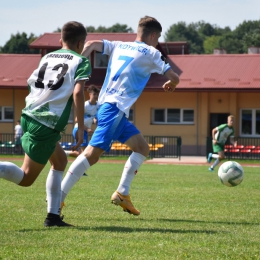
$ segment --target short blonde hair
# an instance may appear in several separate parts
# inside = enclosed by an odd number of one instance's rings
[[[234,115],[230,115],[229,114],[228,119],[234,119],[235,118]]]

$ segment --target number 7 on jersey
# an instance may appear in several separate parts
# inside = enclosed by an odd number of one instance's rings
[[[121,74],[122,72],[134,58],[133,57],[125,56],[119,56],[118,60],[124,60],[125,62],[123,64],[116,73],[113,77],[112,79],[113,81],[117,81],[117,80]]]

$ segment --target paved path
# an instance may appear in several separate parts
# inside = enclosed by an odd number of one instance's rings
[[[182,156],[180,160],[176,158],[155,158],[151,160],[148,160],[144,163],[153,164],[173,164],[178,165],[176,164],[183,165],[203,165],[207,166],[211,165],[207,162],[207,160],[205,156]],[[259,159],[259,163],[255,162],[255,161],[251,163],[250,162],[246,162],[246,163],[243,162],[239,163],[243,166],[254,167],[260,167],[260,161]]]
[[[179,161],[179,158],[154,158],[150,160],[147,160],[146,163],[167,164],[178,164],[195,165],[193,164],[200,165],[208,165],[207,161],[205,156],[182,156]]]
[[[179,161],[179,158],[154,158],[150,160],[147,160],[143,163],[148,164],[161,164],[182,165],[202,165],[209,166],[209,164],[207,161],[205,156],[182,156]],[[126,160],[113,160],[113,158],[109,159],[102,159],[102,156],[99,162],[102,163],[117,163],[124,164]],[[24,159],[21,156],[20,158],[9,156],[11,157],[2,157],[2,159],[0,154],[0,161],[20,161]],[[251,162],[241,163],[241,165],[244,166],[260,167],[260,161],[259,159],[259,163],[254,162],[250,163]],[[75,160],[75,158],[69,156],[68,161],[71,162]]]

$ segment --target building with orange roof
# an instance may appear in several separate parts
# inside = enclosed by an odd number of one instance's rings
[[[182,155],[206,155],[206,138],[211,135],[211,130],[218,125],[226,122],[227,115],[232,114],[236,117],[235,126],[236,136],[245,137],[260,137],[260,56],[259,49],[253,50],[254,54],[239,54],[188,55],[188,46],[186,42],[178,42],[174,43],[159,43],[158,48],[168,60],[172,67],[180,76],[180,82],[174,93],[165,93],[161,88],[166,79],[164,76],[153,74],[142,94],[132,108],[130,120],[139,128],[143,135],[152,136],[182,136]],[[0,54],[0,105],[1,111],[0,116],[0,133],[12,133],[16,121],[20,116],[21,111],[24,106],[24,100],[28,93],[26,80],[39,63],[41,55]],[[89,56],[93,69],[93,73],[86,86],[94,84],[101,88],[105,76],[108,57],[94,52]],[[34,41],[30,46],[41,49],[42,55],[59,48],[60,33],[46,33]],[[86,40],[101,39],[131,41],[135,40],[136,34],[120,33],[89,33]],[[73,127],[73,111],[66,133],[70,134]],[[86,92],[86,99],[89,97]]]

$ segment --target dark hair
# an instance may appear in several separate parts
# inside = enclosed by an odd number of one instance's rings
[[[146,36],[152,33],[153,32],[162,32],[162,27],[160,23],[154,18],[149,16],[145,16],[139,20],[138,29],[142,31],[142,34]]]
[[[94,85],[90,85],[87,89],[87,90],[90,94],[92,92],[97,93],[101,92],[99,91],[101,90]]]
[[[85,41],[87,34],[86,28],[80,23],[75,21],[70,21],[63,25],[61,32],[62,41],[68,44],[68,45],[72,44],[71,45],[77,44],[81,40]]]

